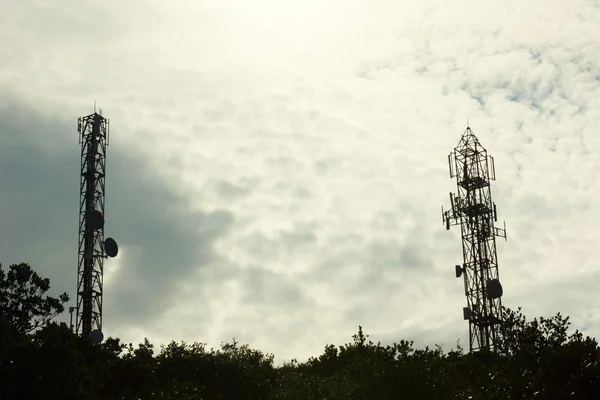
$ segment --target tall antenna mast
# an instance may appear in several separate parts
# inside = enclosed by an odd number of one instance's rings
[[[497,221],[496,205],[492,202],[490,181],[495,179],[494,157],[489,156],[469,127],[467,127],[458,145],[448,157],[451,178],[456,177],[457,187],[457,194],[450,193],[451,210],[447,211],[442,210],[442,218],[447,230],[452,226],[461,225],[463,260],[463,264],[454,266],[457,279],[464,275],[465,292],[468,306],[463,308],[463,318],[469,321],[469,347],[471,352],[477,351],[488,352],[496,351],[500,341],[499,326],[502,308],[501,301],[503,290],[499,280],[495,236],[506,238],[506,223],[503,230],[494,226]]]
[[[103,340],[102,328],[103,262],[106,257],[115,257],[118,252],[118,247],[115,241],[110,238],[104,239],[105,189],[106,163],[106,152],[109,142],[109,124],[107,119],[103,117],[94,110],[93,114],[78,119],[79,142],[81,146],[80,205],[79,216],[78,271],[76,326],[76,333],[99,343]]]

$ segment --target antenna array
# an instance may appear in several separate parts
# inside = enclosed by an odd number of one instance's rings
[[[110,238],[104,239],[105,184],[106,168],[106,152],[109,142],[109,121],[94,110],[93,114],[78,119],[79,142],[81,146],[80,203],[79,218],[78,273],[76,327],[76,333],[97,342],[102,341],[102,307],[103,285],[103,260],[108,257],[115,257],[118,252],[118,247],[115,241]]]
[[[502,230],[494,225],[497,220],[496,204],[492,202],[490,181],[495,179],[494,160],[481,145],[468,126],[455,150],[449,154],[448,159],[451,179],[456,177],[457,194],[450,193],[451,210],[447,211],[442,208],[442,220],[448,230],[454,225],[461,225],[463,260],[463,264],[454,266],[457,279],[464,275],[465,294],[467,298],[467,307],[463,307],[463,318],[469,321],[469,351],[483,351],[488,352],[496,350],[500,340],[498,327],[501,320],[501,298],[503,290],[499,280],[495,236],[506,238],[506,224]]]

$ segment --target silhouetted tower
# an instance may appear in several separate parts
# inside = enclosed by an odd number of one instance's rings
[[[494,160],[481,145],[469,127],[467,127],[458,145],[448,157],[451,178],[457,177],[457,194],[450,193],[451,210],[447,211],[442,210],[443,222],[449,231],[451,225],[461,225],[463,260],[463,264],[454,266],[457,279],[464,275],[465,294],[467,298],[467,307],[463,308],[463,318],[469,321],[469,351],[496,351],[499,343],[499,324],[501,320],[501,298],[503,290],[499,280],[495,236],[506,238],[506,224],[503,230],[494,226],[497,221],[496,205],[492,202],[490,181],[495,179]]]
[[[109,121],[98,113],[94,113],[78,119],[79,140],[81,148],[80,204],[79,217],[78,270],[77,304],[76,321],[76,332],[86,338],[90,338],[98,343],[102,341],[103,262],[106,257],[113,257],[117,255],[118,249],[116,242],[110,238],[104,239],[105,186],[106,166],[106,152],[109,142]]]

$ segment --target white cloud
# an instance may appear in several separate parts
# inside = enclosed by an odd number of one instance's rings
[[[459,234],[444,231],[439,209],[455,186],[448,176],[446,156],[457,143],[468,119],[482,143],[496,159],[497,182],[492,189],[501,219],[507,220],[509,242],[499,242],[499,262],[507,306],[525,305],[529,315],[560,311],[585,324],[588,333],[600,336],[599,308],[593,288],[582,285],[595,275],[598,263],[595,232],[600,210],[597,204],[600,141],[594,131],[600,120],[598,111],[600,47],[597,42],[600,7],[593,1],[466,2],[308,1],[300,2],[265,0],[246,1],[138,2],[82,2],[70,9],[59,2],[43,7],[32,1],[11,4],[11,19],[0,25],[0,40],[12,44],[1,49],[0,86],[28,100],[43,112],[73,119],[88,112],[95,98],[112,122],[112,145],[145,153],[152,169],[135,173],[154,174],[204,212],[227,209],[234,217],[233,225],[213,243],[219,257],[204,265],[169,299],[178,306],[139,327],[111,326],[111,315],[104,315],[106,330],[130,340],[207,340],[213,345],[232,336],[285,358],[316,356],[325,343],[348,341],[360,323],[375,340],[408,338],[422,343],[467,341],[467,326],[460,316],[464,301],[462,283],[453,278],[453,266],[461,257]]]

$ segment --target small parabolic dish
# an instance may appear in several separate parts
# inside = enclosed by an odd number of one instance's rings
[[[108,257],[116,257],[118,253],[118,246],[116,242],[113,238],[107,238],[104,242],[104,249]]]
[[[89,335],[89,337],[94,343],[98,343],[98,344],[102,342],[104,338],[103,333],[99,330],[92,330]]]
[[[103,228],[104,226],[104,217],[101,212],[97,210],[93,210],[93,211],[86,212],[85,217],[86,225],[90,228],[94,230],[98,230]]]
[[[465,320],[469,320],[471,317],[472,313],[469,307],[463,307],[463,319]]]
[[[503,294],[503,289],[498,279],[491,279],[493,280],[488,280],[487,285],[487,295],[488,299],[495,299],[500,298]]]
[[[460,278],[462,276],[463,270],[461,266],[460,265],[456,265],[455,268],[455,272],[456,278]]]

